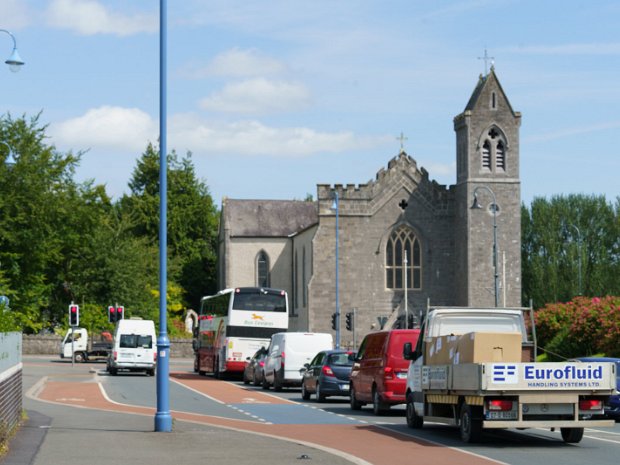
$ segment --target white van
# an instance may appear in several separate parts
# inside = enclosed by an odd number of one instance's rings
[[[133,319],[125,319],[117,321],[114,335],[112,352],[109,357],[107,366],[108,372],[112,375],[116,375],[119,370],[136,371],[145,371],[147,375],[153,376],[155,372],[157,352],[155,326],[152,320]]]
[[[317,353],[323,350],[333,349],[333,339],[330,333],[282,332],[272,335],[264,368],[263,389],[268,389],[272,384],[277,392],[285,386],[301,386],[302,378],[301,370],[305,364],[310,362]]]

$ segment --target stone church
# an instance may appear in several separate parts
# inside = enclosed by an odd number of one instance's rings
[[[376,173],[375,179],[360,185],[317,185],[317,201],[224,199],[222,204],[219,237],[218,287],[263,286],[285,289],[289,294],[290,330],[333,332],[331,319],[336,310],[336,294],[339,302],[342,346],[352,346],[352,333],[345,330],[345,314],[354,310],[357,341],[368,332],[383,327],[404,327],[406,314],[418,320],[428,305],[471,306],[521,306],[521,292],[519,141],[520,113],[514,111],[498,80],[493,67],[486,76],[481,76],[463,112],[453,118],[456,137],[456,185],[443,186],[429,178],[429,173],[403,150]]]

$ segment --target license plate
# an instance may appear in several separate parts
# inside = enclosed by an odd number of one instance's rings
[[[349,389],[349,384],[343,384],[339,386],[341,387],[340,388],[344,391],[348,391]]]
[[[515,411],[492,411],[487,413],[486,415],[488,420],[512,420],[517,419],[517,412]]]
[[[396,375],[398,379],[406,379],[407,377],[407,373],[405,372],[398,372]]]

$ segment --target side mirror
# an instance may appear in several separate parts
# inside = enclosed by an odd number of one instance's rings
[[[412,348],[412,343],[408,342],[404,344],[403,349],[403,358],[406,360],[410,360],[408,361],[414,360],[414,352]]]

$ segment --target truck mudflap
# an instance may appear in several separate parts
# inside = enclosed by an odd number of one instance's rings
[[[611,420],[582,420],[578,421],[564,420],[530,420],[526,421],[510,420],[483,420],[482,425],[483,429],[497,429],[520,428],[578,428],[601,427],[613,427],[615,423]]]

